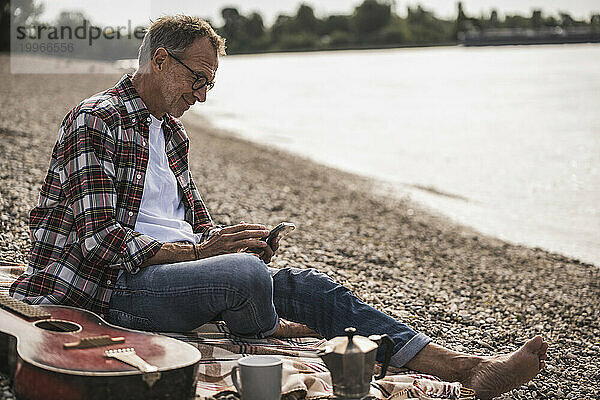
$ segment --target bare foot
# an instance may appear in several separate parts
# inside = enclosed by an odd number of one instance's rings
[[[529,381],[537,375],[540,370],[544,368],[548,343],[544,342],[541,336],[536,336],[523,345],[520,349],[510,354],[501,355],[486,357],[481,357],[481,361],[471,370],[470,377],[465,381],[465,386],[472,388],[475,392],[478,398],[485,399],[489,399],[511,390]]]
[[[306,326],[302,324],[285,320],[285,319],[280,318],[280,323],[277,329],[272,336],[279,338],[305,337],[320,337],[318,334]]]

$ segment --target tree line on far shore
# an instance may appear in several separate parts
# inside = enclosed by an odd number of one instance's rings
[[[415,45],[449,43],[454,42],[456,27],[455,21],[441,20],[420,6],[414,9],[409,7],[407,18],[402,18],[392,11],[392,3],[373,0],[367,0],[357,6],[351,15],[331,15],[321,18],[315,16],[313,8],[305,4],[301,4],[294,15],[279,15],[269,29],[264,26],[261,15],[255,12],[247,16],[241,15],[235,7],[222,9],[223,25],[217,29],[227,40],[229,53],[272,51],[313,50],[347,48],[366,48],[405,45]]]
[[[306,4],[301,4],[294,15],[279,15],[271,27],[266,28],[260,14],[256,12],[243,16],[236,8],[230,7],[222,9],[223,25],[217,29],[227,40],[229,54],[274,51],[315,50],[418,46],[449,44],[456,44],[461,32],[508,28],[539,30],[545,28],[569,29],[576,27],[589,27],[600,31],[600,14],[592,14],[589,21],[573,19],[568,13],[561,13],[557,16],[546,15],[540,10],[533,11],[531,16],[509,15],[500,18],[497,10],[491,10],[490,16],[470,17],[465,14],[461,2],[457,3],[457,17],[452,20],[440,19],[420,5],[413,7],[408,6],[406,16],[402,17],[394,12],[392,0],[364,0],[350,15],[331,15],[321,18],[316,17],[313,8]]]
[[[222,26],[214,26],[219,33],[227,39],[227,53],[232,54],[284,51],[350,49],[457,44],[461,33],[494,29],[513,28],[536,30],[547,28],[567,29],[583,27],[600,32],[600,13],[592,14],[589,20],[576,20],[565,12],[556,16],[546,15],[540,10],[534,10],[530,16],[510,15],[500,17],[497,10],[491,10],[490,14],[477,17],[467,16],[463,10],[461,2],[457,3],[457,15],[455,19],[441,19],[421,6],[407,7],[406,16],[400,16],[395,12],[392,0],[365,0],[350,14],[336,14],[320,18],[316,16],[312,7],[302,3],[293,15],[279,15],[271,26],[265,26],[262,16],[257,11],[245,16],[233,7],[223,8],[221,14],[224,22]],[[124,58],[136,58],[141,39],[133,37],[119,40],[98,40],[91,46],[84,47],[69,56],[106,60]],[[9,0],[0,0],[0,51],[10,51],[10,27],[11,13]],[[42,24],[38,19],[42,9],[32,0],[21,0],[22,8],[17,19],[24,22]],[[89,17],[80,12],[63,11],[57,20],[52,22],[55,26],[80,26],[84,20],[90,21]]]

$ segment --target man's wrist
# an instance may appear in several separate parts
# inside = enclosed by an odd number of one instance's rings
[[[205,240],[204,242],[203,242],[199,244],[194,244],[194,250],[196,255],[196,259],[201,259],[209,257],[207,253],[207,244]]]

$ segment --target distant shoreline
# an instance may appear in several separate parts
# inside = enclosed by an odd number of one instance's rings
[[[518,41],[500,40],[497,41],[485,40],[465,42],[452,42],[428,44],[403,45],[359,46],[338,47],[325,49],[311,48],[300,49],[278,50],[268,50],[256,52],[236,52],[227,55],[242,55],[265,54],[290,53],[313,52],[327,52],[359,50],[405,49],[443,47],[470,47],[519,46],[542,45],[580,44],[595,44],[600,43],[600,39],[593,41],[575,39],[571,41],[558,40],[554,41],[550,39],[537,41],[531,40],[532,41],[522,40]]]

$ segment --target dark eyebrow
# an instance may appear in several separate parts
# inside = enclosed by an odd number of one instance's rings
[[[202,72],[195,71],[190,68],[190,69],[195,75],[203,77],[206,79],[208,79],[206,75]]]
[[[205,79],[206,79],[207,82],[212,82],[213,84],[215,80],[214,75],[212,80],[208,79],[210,78],[202,72],[197,72],[193,70],[190,67],[190,71],[197,77],[201,77]]]
[[[192,73],[196,78],[201,77],[209,81],[208,77],[202,72],[199,72],[195,71],[188,66],[181,60],[177,57],[175,56],[169,51],[165,49],[169,55],[170,56],[182,65]]]

